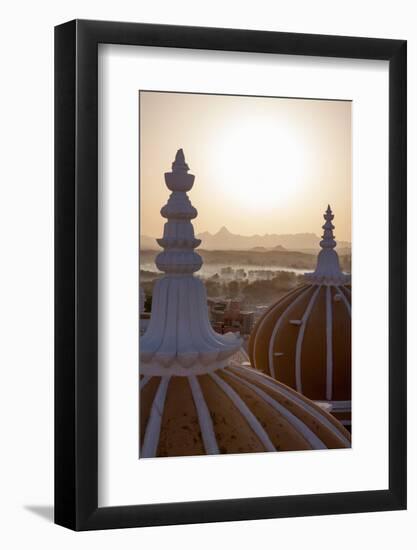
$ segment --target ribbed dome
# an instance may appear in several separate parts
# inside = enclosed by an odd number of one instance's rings
[[[161,213],[167,220],[164,229],[164,237],[157,242],[165,249],[157,256],[156,265],[166,274],[156,282],[153,292],[151,319],[145,333],[140,339],[140,457],[173,456],[334,448],[350,447],[350,434],[326,412],[301,395],[252,368],[238,365],[242,342],[239,336],[232,333],[221,335],[214,331],[208,320],[207,298],[203,282],[193,276],[200,269],[202,260],[194,249],[199,245],[191,222],[198,214],[185,193],[193,186],[194,176],[189,174],[182,150],[178,150],[172,172],[165,174],[166,183],[172,193]]]
[[[307,282],[312,282],[299,287],[280,298],[259,320],[253,330],[249,342],[249,356],[253,366],[289,386],[313,400],[326,402],[332,406],[332,413],[346,425],[350,426],[351,396],[351,287],[347,283],[349,277],[340,271],[337,253],[333,249],[336,244],[333,239],[331,222],[333,215],[329,207],[325,215],[326,223],[316,271],[306,275]],[[330,247],[325,246],[330,242],[335,244]]]
[[[173,456],[320,449],[350,447],[350,434],[330,415],[312,402],[293,390],[252,368],[243,366],[230,366],[207,374],[192,376],[143,376],[140,383],[141,458],[160,456]]]

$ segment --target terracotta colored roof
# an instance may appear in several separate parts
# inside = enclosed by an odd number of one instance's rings
[[[263,314],[251,334],[248,349],[252,365],[276,379],[290,386],[313,400],[330,401],[347,401],[351,399],[351,287],[344,285],[329,285],[311,284],[301,286],[285,295]]]
[[[140,457],[169,456],[301,450],[350,447],[350,434],[332,416],[297,392],[250,367],[240,366],[230,366],[205,374],[190,376],[142,376],[140,383],[140,426],[141,446]]]

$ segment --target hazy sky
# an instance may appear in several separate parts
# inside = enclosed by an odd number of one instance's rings
[[[141,188],[141,234],[161,236],[164,222],[159,212],[168,199],[169,192],[164,183],[164,172],[169,171],[177,149],[183,148],[190,170],[195,176],[194,186],[189,195],[199,214],[194,223],[196,233],[203,231],[217,232],[224,225],[232,232],[246,235],[272,233],[289,233],[312,232],[321,235],[322,215],[329,202],[335,214],[336,239],[351,241],[351,102],[206,95],[156,92],[140,92],[140,166]]]

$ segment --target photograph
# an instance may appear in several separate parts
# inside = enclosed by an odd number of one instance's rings
[[[2,427],[0,548],[7,550],[115,550],[212,550],[216,548],[250,550],[273,541],[287,548],[361,550],[369,539],[378,550],[417,549],[417,469],[417,425],[417,337],[417,216],[412,208],[417,204],[417,104],[417,47],[417,20],[412,2],[373,3],[368,0],[339,7],[329,0],[286,2],[169,1],[135,2],[24,0],[3,4],[1,118],[5,154],[1,162],[2,281],[1,408]]]
[[[351,101],[343,100],[229,95],[139,90],[139,193],[140,199],[139,302],[139,458],[339,449],[351,448],[351,330],[352,170]]]

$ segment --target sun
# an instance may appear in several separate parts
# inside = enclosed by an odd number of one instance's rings
[[[213,146],[212,165],[214,181],[221,192],[240,206],[248,210],[269,210],[283,205],[287,206],[303,192],[308,161],[308,152],[302,135],[290,128],[286,124],[280,125],[273,119],[264,115],[255,115],[231,121],[217,134]]]

